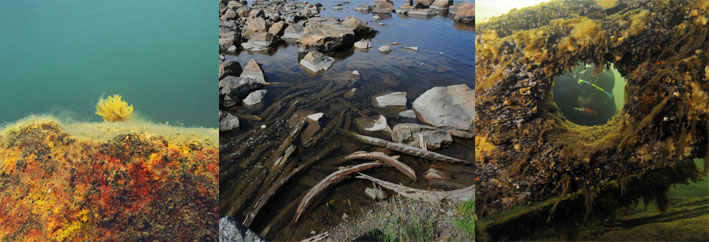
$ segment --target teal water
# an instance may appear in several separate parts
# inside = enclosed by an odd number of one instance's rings
[[[218,40],[217,3],[212,1],[178,0],[174,1],[156,0],[147,1],[137,0],[106,1],[102,0],[42,1],[11,0],[1,0],[0,6],[0,124],[17,120],[30,114],[51,113],[55,115],[69,113],[76,119],[90,121],[102,121],[101,117],[94,114],[98,97],[119,94],[132,105],[140,117],[157,122],[193,126],[216,127],[218,105],[216,96],[218,72]]]

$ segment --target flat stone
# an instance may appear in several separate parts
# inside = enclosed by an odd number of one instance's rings
[[[418,51],[418,47],[410,47],[406,46],[408,47],[404,47],[402,48],[410,50],[414,51]]]
[[[316,122],[321,118],[323,117],[324,113],[320,112],[321,113],[317,113],[309,115],[307,117],[309,120],[316,121]]]
[[[253,105],[257,104],[261,102],[265,96],[267,92],[265,89],[261,89],[263,90],[259,90],[251,92],[244,100],[243,98],[243,103],[246,105]]]
[[[370,40],[364,39],[361,40],[354,43],[354,46],[359,49],[366,49],[364,50],[371,48],[371,44]]]
[[[250,39],[246,42],[241,44],[242,48],[253,51],[265,51],[276,43],[277,37],[271,33],[265,32],[260,33],[252,34]]]
[[[332,10],[341,10],[344,8],[341,6],[334,6],[333,5]]]
[[[373,134],[382,137],[391,137],[391,128],[388,126],[386,118],[382,115],[375,116],[363,118],[356,118],[355,123],[359,131],[368,134]]]
[[[251,59],[244,68],[242,73],[240,77],[250,78],[261,84],[266,85],[268,84],[266,80],[266,78],[263,71],[258,63],[253,59]]]
[[[418,120],[416,114],[413,110],[406,110],[399,113],[398,116],[401,121],[409,123],[414,123],[418,122]]]
[[[407,101],[406,96],[406,92],[396,92],[392,93],[381,95],[374,97],[374,102],[373,102],[375,106],[381,108],[385,108],[391,106],[405,106]]]
[[[316,51],[310,51],[303,57],[299,63],[306,68],[312,72],[317,73],[323,71],[325,71],[330,68],[335,61],[335,59]]]
[[[239,130],[239,121],[238,117],[235,116],[228,112],[222,111],[220,109],[219,114],[219,130],[222,131],[226,131]]]
[[[390,47],[386,45],[384,46],[382,46],[378,48],[378,51],[382,53],[388,53],[392,51],[391,47]]]
[[[247,228],[240,222],[231,217],[227,216],[219,220],[219,241],[242,242],[266,242],[260,236]]]
[[[464,84],[460,84],[444,87],[435,87],[426,91],[413,102],[413,109],[417,114],[420,120],[425,123],[440,128],[451,128],[468,132],[473,132],[474,102],[474,91]]]
[[[367,4],[362,4],[360,5],[359,5],[354,9],[355,11],[368,12],[372,10],[372,6],[371,6]]]
[[[409,10],[406,14],[410,16],[433,16],[437,14],[438,13],[436,10],[428,8],[424,9],[413,9]]]
[[[402,123],[395,125],[392,131],[392,139],[394,142],[407,144],[416,147],[424,147],[428,150],[436,150],[446,146],[452,143],[452,135],[445,130],[435,128],[430,126],[410,123]]]

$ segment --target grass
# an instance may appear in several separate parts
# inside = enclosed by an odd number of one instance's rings
[[[381,233],[377,237],[378,241],[392,242],[399,241],[435,241],[436,237],[435,228],[435,224],[432,218],[419,215],[414,209],[411,208],[409,216],[383,216],[378,219],[379,220]]]
[[[475,214],[474,194],[470,199],[464,202],[456,207],[459,213],[457,218],[453,219],[453,224],[460,228],[460,229],[474,238],[475,234]]]

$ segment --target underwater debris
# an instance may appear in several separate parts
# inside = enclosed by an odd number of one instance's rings
[[[709,60],[708,29],[702,23],[709,14],[707,1],[652,1],[620,0],[611,5],[611,1],[588,1],[553,1],[533,7],[516,10],[477,26],[476,49],[476,90],[475,109],[476,150],[475,161],[478,216],[490,216],[518,205],[525,205],[583,191],[635,175],[667,167],[686,159],[707,156],[709,117],[706,104],[709,100],[704,90],[709,90],[705,69]],[[606,67],[612,64],[626,80],[624,106],[616,116],[603,126],[581,126],[565,119],[552,100],[552,79],[576,66],[580,61]],[[598,197],[589,193],[579,195],[584,198],[579,206],[593,209],[600,204]],[[697,171],[691,169],[682,174],[683,178],[691,179]],[[677,179],[665,181],[669,184],[687,180]]]
[[[69,134],[55,121],[40,120],[27,122],[5,129],[0,136],[0,241],[28,241],[123,241],[216,240],[218,213],[218,187],[217,178],[218,150],[214,144],[194,142],[179,142],[145,132],[123,133],[105,141],[97,141],[79,138]]]
[[[121,96],[116,94],[105,99],[102,96],[96,106],[96,114],[103,117],[103,120],[109,122],[113,122],[124,121],[130,117],[133,111],[133,106],[122,100]]]

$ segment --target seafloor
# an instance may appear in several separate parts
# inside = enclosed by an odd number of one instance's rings
[[[174,241],[217,241],[218,201],[218,152],[215,135],[217,131],[202,130],[145,124],[146,129],[139,132],[129,124],[84,123],[76,124],[65,124],[53,118],[32,118],[7,126],[0,134],[0,241]],[[93,132],[94,138],[87,138],[88,130]]]

